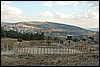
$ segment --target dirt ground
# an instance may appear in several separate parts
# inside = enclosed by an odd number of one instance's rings
[[[35,55],[27,54],[27,55],[25,54],[21,55],[23,54],[19,55],[15,54],[17,55],[12,55],[6,56],[8,55],[4,56],[1,56],[1,66],[99,66],[99,54],[95,53],[89,53],[87,54],[70,54],[66,55],[68,54],[64,55],[57,54],[53,55]]]
[[[38,54],[40,55],[28,54],[24,54],[8,55],[1,55],[1,66],[99,66],[99,53],[89,53],[85,54],[81,53],[83,54],[60,54],[62,55],[58,54],[53,54],[55,55],[49,54],[44,55]],[[2,50],[6,48],[7,46],[4,47],[4,45],[8,44],[10,48],[12,45],[14,46],[11,48],[16,47],[17,44],[18,46],[17,41],[18,40],[10,39],[3,39],[2,38],[1,43]],[[37,45],[39,46],[40,42],[39,44],[40,41],[38,41],[38,44],[35,40],[34,42],[36,43],[26,41],[24,41],[19,44],[22,46],[23,46],[23,45],[28,47]],[[91,46],[81,42],[79,43],[75,43],[76,45],[74,46],[79,46],[81,44],[82,47],[90,48]],[[82,46],[83,44],[86,46]]]

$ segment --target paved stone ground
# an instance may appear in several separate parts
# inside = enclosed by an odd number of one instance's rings
[[[68,54],[64,55],[60,54],[54,55],[56,54],[52,55],[48,54],[49,55],[37,55],[27,54],[23,54],[9,55],[1,56],[1,66],[99,66],[99,54],[97,53],[90,53],[86,54]]]

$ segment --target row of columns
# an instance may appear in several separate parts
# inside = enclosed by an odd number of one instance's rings
[[[75,50],[77,49],[64,48],[51,48],[43,47],[41,48],[16,48],[16,52],[22,53],[23,52],[34,54],[68,54],[79,53],[83,53],[82,49],[79,49]]]

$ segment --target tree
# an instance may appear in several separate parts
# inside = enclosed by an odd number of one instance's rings
[[[69,40],[72,40],[72,36],[67,36],[68,41]]]
[[[30,40],[34,40],[33,37],[34,39],[32,32],[30,35]]]
[[[52,38],[49,36],[46,38],[49,40]]]
[[[70,46],[70,41],[68,41],[68,42]]]
[[[63,40],[60,40],[60,44],[63,44]]]
[[[6,37],[6,33],[4,29],[2,27],[1,29],[1,37]]]
[[[43,31],[40,35],[39,33],[39,38],[40,40],[44,40],[45,38]]]
[[[20,38],[17,39],[19,40],[17,41],[22,42],[22,39]]]
[[[82,41],[86,41],[85,37],[84,39],[83,37]]]
[[[90,36],[89,39],[91,39],[93,42],[94,38]]]
[[[58,40],[57,37],[54,37],[54,40]]]
[[[49,41],[47,41],[48,45],[50,45],[52,43]]]
[[[6,37],[15,38],[20,38],[24,40],[44,40],[45,39],[44,32],[40,33],[42,34],[38,33],[33,34],[29,32],[30,33],[24,33],[26,32],[22,33],[18,33],[17,31],[9,30],[10,31],[4,30],[2,27],[1,30],[1,37],[5,37],[6,35]]]
[[[74,42],[78,42],[80,40],[78,38],[74,38],[73,40]]]

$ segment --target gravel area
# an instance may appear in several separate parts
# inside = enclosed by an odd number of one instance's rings
[[[24,53],[26,54],[22,53],[24,54],[9,55],[2,55],[1,58],[1,66],[99,66],[99,54],[98,53],[94,53],[82,54],[69,54],[63,55],[59,54],[49,55],[50,54],[46,55],[36,55],[28,54]]]

